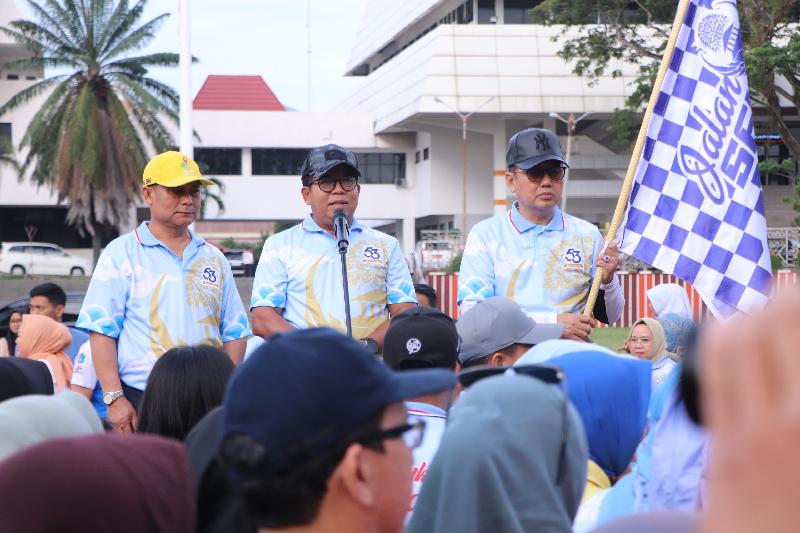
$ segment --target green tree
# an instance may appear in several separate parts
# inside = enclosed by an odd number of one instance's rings
[[[4,139],[0,139],[0,165],[5,165],[9,166],[18,171],[19,171],[20,166],[18,162],[14,156],[14,148],[12,143],[8,139],[2,138]]]
[[[559,54],[565,61],[573,62],[575,74],[595,79],[601,75],[621,76],[621,70],[613,66],[627,63],[636,67],[638,75],[633,85],[634,91],[626,100],[624,108],[617,110],[612,125],[619,148],[632,145],[640,120],[640,113],[647,104],[676,11],[676,3],[672,0],[545,0],[532,10],[533,19],[542,24],[560,24],[579,26],[579,36],[564,40]],[[800,0],[739,0],[738,6],[752,101],[763,106],[767,113],[769,127],[780,134],[794,160],[800,162],[800,140],[786,124],[787,116],[796,116],[800,107],[800,35],[797,30],[797,23],[800,18]],[[787,113],[786,102],[790,103],[791,110]],[[763,166],[762,172],[770,170]]]
[[[47,97],[29,124],[20,145],[28,151],[20,170],[21,176],[29,173],[36,184],[52,186],[60,202],[68,201],[67,222],[83,234],[91,233],[96,262],[101,247],[100,230],[103,226],[117,226],[127,220],[129,209],[138,196],[142,172],[148,159],[146,145],[150,145],[159,153],[175,145],[162,120],[162,116],[177,121],[178,95],[174,89],[148,76],[148,68],[178,65],[178,55],[171,53],[137,54],[155,35],[167,16],[161,15],[140,25],[145,0],[130,5],[127,0],[27,0],[36,20],[16,20],[0,30],[33,53],[33,57],[10,61],[8,68],[47,68],[55,73],[18,93],[0,108],[1,115],[45,93]]]

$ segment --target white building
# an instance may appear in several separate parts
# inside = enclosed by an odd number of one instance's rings
[[[330,113],[287,112],[260,76],[210,76],[194,100],[193,126],[201,138],[195,149],[195,159],[208,165],[208,173],[223,180],[226,210],[220,214],[212,205],[197,229],[216,241],[228,236],[252,240],[274,220],[301,220],[308,212],[301,199],[298,170],[308,148],[329,143],[344,145],[359,154],[364,177],[357,217],[399,237],[406,252],[411,250],[420,229],[469,228],[476,222],[509,207],[504,179],[506,142],[513,133],[528,127],[544,127],[557,131],[566,150],[566,126],[550,114],[587,116],[578,123],[571,150],[567,208],[570,213],[602,225],[610,220],[630,156],[614,149],[605,127],[614,109],[623,106],[635,73],[630,66],[620,65],[622,77],[602,77],[594,84],[573,74],[572,67],[556,55],[562,44],[551,38],[570,35],[570,27],[533,25],[526,19],[536,0],[369,0],[346,74],[361,77],[363,82]],[[41,208],[55,204],[52,196],[29,185],[18,185],[9,169],[0,169],[0,240],[8,240],[4,213],[14,205]],[[785,225],[791,210],[779,198],[788,193],[789,185],[767,187],[767,213],[772,225]],[[13,140],[17,145],[31,111],[0,118],[12,123]],[[8,97],[30,80],[8,80],[4,72],[0,81],[0,96]],[[472,114],[467,122],[466,143],[462,143],[462,122],[455,112]],[[19,17],[5,13],[13,1],[0,0],[3,21]]]

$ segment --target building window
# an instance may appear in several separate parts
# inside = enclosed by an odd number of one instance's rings
[[[478,24],[491,24],[497,22],[495,11],[495,0],[478,0]]]
[[[12,124],[5,122],[0,124],[0,142],[8,143],[12,143]]]
[[[6,80],[19,80],[19,75],[15,74],[7,74],[6,78],[8,79]]]
[[[31,75],[27,76],[26,75],[26,80],[33,81],[37,79],[35,76],[29,76]]]
[[[429,158],[429,148],[424,148],[423,153],[423,158],[424,160],[428,160]]]
[[[194,151],[194,158],[200,167],[203,173],[211,175],[241,175],[242,163],[242,150],[239,148],[196,148]]]
[[[393,184],[401,183],[405,178],[405,171],[406,157],[404,153],[357,153],[359,166],[362,176],[360,180],[362,183]]]
[[[302,165],[310,149],[300,148],[254,148],[252,151],[252,175],[300,175]]]
[[[415,163],[419,163],[421,159],[421,153],[418,149],[415,153]]]
[[[503,24],[531,24],[532,20],[530,14],[530,9],[539,4],[541,0],[505,0],[504,7],[504,17]]]

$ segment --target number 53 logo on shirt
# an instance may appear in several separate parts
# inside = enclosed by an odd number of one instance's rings
[[[567,248],[562,257],[562,269],[567,270],[583,270],[584,266],[584,251],[578,248]]]
[[[364,246],[361,256],[362,263],[382,264],[382,251],[380,248],[371,246]]]

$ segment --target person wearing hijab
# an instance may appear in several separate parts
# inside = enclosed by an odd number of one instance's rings
[[[48,395],[54,393],[52,377],[46,364],[40,361],[14,357],[0,358],[0,402],[20,396],[34,394]]]
[[[23,313],[19,310],[13,310],[9,317],[9,329],[5,337],[0,338],[0,357],[15,356],[16,341],[22,320]]]
[[[57,392],[69,387],[74,367],[65,351],[72,341],[72,337],[67,327],[44,315],[37,315],[27,314],[22,317],[22,322],[17,340],[18,351],[17,355],[35,360],[40,360],[46,363],[53,377],[54,388]]]
[[[633,325],[625,345],[629,353],[640,359],[649,360],[652,366],[652,391],[656,389],[670,372],[676,364],[675,356],[667,351],[666,339],[664,329],[657,320],[650,318],[640,318]]]
[[[611,354],[584,344],[583,347],[547,360],[545,364],[561,368],[566,376],[566,384],[570,400],[580,414],[589,444],[589,455],[587,483],[582,500],[586,501],[601,490],[609,488],[626,471],[643,436],[650,397],[650,366],[645,362],[629,357]],[[517,364],[523,365],[531,363],[523,357]]]
[[[3,503],[0,533],[42,533],[54,531],[112,531],[116,533],[191,533],[195,531],[195,501],[191,475],[185,449],[180,442],[156,436],[103,434],[72,438],[56,439],[34,446],[12,456],[0,464],[0,499]],[[87,504],[87,495],[91,500],[91,512],[78,512]]]
[[[655,286],[646,292],[649,303],[655,316],[659,316],[670,313],[682,314],[690,318],[693,316],[692,309],[686,290],[678,284],[670,283]]]
[[[587,444],[579,416],[558,387],[525,375],[501,375],[484,379],[470,386],[451,411],[447,427],[436,455],[430,466],[407,531],[411,533],[440,533],[515,532],[568,533],[579,505],[586,478]]]
[[[682,359],[687,352],[690,340],[697,330],[697,324],[689,317],[685,315],[674,313],[668,313],[655,318],[661,325],[665,333],[666,351],[678,357],[678,359]]]
[[[103,432],[103,427],[90,402],[79,394],[71,391],[65,391],[59,394],[50,396],[40,395],[30,395],[14,398],[0,403],[0,442],[0,461],[18,451],[43,441],[59,437],[75,436]]]

